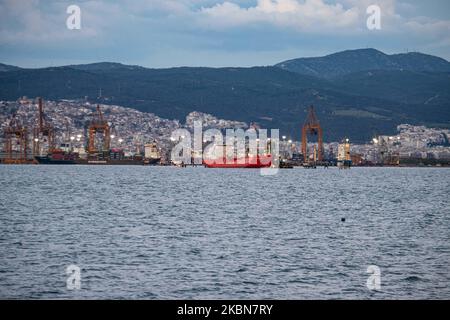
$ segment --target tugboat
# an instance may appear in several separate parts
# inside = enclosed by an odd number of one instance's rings
[[[161,159],[161,156],[157,146],[156,142],[151,142],[153,143],[146,144],[144,147],[144,154],[145,158],[144,160],[144,164],[152,165],[153,164],[160,163]]]

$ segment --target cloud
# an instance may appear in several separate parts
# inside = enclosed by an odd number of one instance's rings
[[[333,3],[329,3],[322,0],[258,0],[254,6],[244,7],[232,1],[220,2],[209,7],[203,7],[196,12],[196,20],[200,27],[224,31],[231,28],[250,27],[259,25],[270,26],[292,30],[301,33],[322,33],[333,34],[342,32],[351,33],[359,33],[366,30],[366,21],[367,17],[366,10],[369,5],[376,4],[381,8],[382,22],[382,32],[406,32],[435,33],[441,35],[448,32],[448,25],[450,21],[419,17],[402,17],[397,11],[398,6],[404,11],[406,7],[411,14],[414,7],[410,4],[389,0],[343,0]]]
[[[432,19],[425,17],[417,17],[419,18],[409,20],[404,22],[403,27],[405,31],[410,33],[417,37],[422,37],[432,41],[441,39],[441,41],[449,43],[450,39],[450,21]]]
[[[241,7],[237,4],[232,2],[228,2],[219,3],[211,7],[204,7],[199,10],[199,19],[203,26],[219,29],[225,29],[231,27],[236,27],[260,24],[272,25],[278,27],[292,29],[299,32],[311,32],[315,33],[328,32],[331,30],[353,28],[357,26],[361,14],[357,8],[345,8],[341,3],[333,4],[328,4],[321,0],[307,0],[303,2],[295,0],[258,0],[256,5],[251,7]]]
[[[182,32],[213,31],[226,32],[233,29],[272,28],[306,34],[360,34],[366,31],[366,8],[374,3],[380,6],[382,14],[382,33],[416,32],[426,34],[434,33],[440,36],[448,32],[449,21],[418,17],[406,18],[397,13],[396,6],[403,8],[409,5],[391,0],[338,0],[332,3],[324,0],[274,0],[238,1],[228,0],[224,1],[208,0],[135,0],[107,1],[85,0],[79,2],[82,12],[82,31],[73,32],[66,29],[65,22],[67,15],[65,10],[71,1],[50,2],[37,0],[2,0],[0,4],[0,10],[5,18],[0,20],[0,43],[24,41],[50,41],[95,39],[100,40],[120,28],[128,29],[131,22],[136,28],[160,27],[177,30]]]
[[[19,1],[9,0],[0,1],[0,12],[2,12],[2,19],[0,19],[0,44],[35,43],[56,43],[62,40],[68,40],[70,41],[82,38],[90,38],[98,36],[100,29],[95,26],[86,25],[80,30],[75,32],[67,29],[66,22],[68,15],[66,11],[68,5],[61,2],[53,3],[49,3],[37,0],[23,0]],[[83,17],[84,12],[82,10],[82,17],[85,18],[89,19],[89,13]]]
[[[66,8],[75,2],[71,0],[48,1],[42,0],[0,0],[0,44],[1,48],[0,57],[3,61],[18,61],[22,59],[49,59],[57,61],[108,60],[136,63],[143,61],[150,66],[190,65],[189,61],[196,65],[251,65],[253,60],[274,63],[283,57],[292,58],[296,56],[322,54],[345,49],[372,46],[390,52],[397,52],[406,48],[424,49],[431,53],[449,57],[450,41],[450,20],[436,17],[422,17],[419,8],[407,0],[117,0],[76,0],[81,9],[82,30],[67,30],[66,25]],[[371,31],[366,28],[366,8],[373,3],[381,7],[382,30]],[[260,59],[254,58],[261,52]],[[222,64],[221,59],[228,59]]]

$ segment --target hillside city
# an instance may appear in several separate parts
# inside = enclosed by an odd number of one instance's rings
[[[193,129],[194,121],[201,121],[204,128],[214,128],[218,129],[233,128],[248,128],[247,124],[243,122],[219,119],[211,115],[199,112],[192,112],[186,116],[185,124],[183,125],[177,120],[164,119],[153,114],[138,111],[134,109],[113,105],[105,105],[101,104],[101,111],[111,128],[111,147],[123,149],[126,155],[133,155],[142,152],[144,144],[156,142],[162,155],[167,155],[173,145],[170,139],[172,132],[181,128]],[[59,145],[70,142],[72,148],[83,154],[85,150],[87,131],[87,126],[95,114],[97,105],[78,100],[70,100],[50,101],[46,100],[44,106],[45,121],[51,124],[56,130],[56,144]],[[23,97],[17,101],[0,101],[0,127],[1,133],[7,127],[13,115],[25,126],[32,128],[37,124],[37,102]],[[4,137],[0,137],[1,145]]]
[[[142,152],[143,145],[147,143],[156,142],[162,156],[167,158],[173,145],[170,139],[172,131],[181,128],[193,129],[194,121],[201,121],[204,128],[215,128],[220,130],[228,128],[240,128],[245,129],[249,127],[247,123],[238,121],[219,119],[210,114],[194,111],[188,114],[184,124],[177,120],[171,120],[162,118],[150,113],[141,112],[134,109],[115,105],[101,105],[101,109],[105,118],[111,126],[111,147],[123,149],[126,154],[132,155]],[[394,135],[381,135],[373,138],[373,140],[365,144],[351,144],[352,161],[356,164],[367,162],[376,164],[384,161],[386,157],[392,157],[418,159],[450,159],[450,129],[428,128],[424,126],[418,126],[407,124],[402,124],[397,127],[398,133]],[[56,141],[58,144],[70,142],[72,148],[83,154],[86,143],[86,131],[87,125],[96,111],[96,105],[82,100],[61,100],[57,101],[46,101],[44,106],[45,120],[57,129]],[[13,115],[31,129],[36,124],[37,106],[36,101],[23,98],[16,101],[0,101],[0,129],[2,133]],[[285,136],[280,136],[281,142],[280,149],[283,157],[291,158],[300,152],[300,143]],[[324,143],[324,150],[329,160],[335,156],[339,142]]]

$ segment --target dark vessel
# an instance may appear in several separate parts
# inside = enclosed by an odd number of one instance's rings
[[[108,157],[102,154],[93,156],[91,155],[86,158],[80,158],[79,153],[68,152],[61,150],[54,150],[54,151],[45,156],[34,156],[38,164],[51,165],[121,165],[149,165],[156,164],[161,160],[158,158],[152,158],[148,159],[141,156],[129,157],[124,157],[122,152],[115,152],[112,150]]]
[[[72,153],[66,152],[62,150],[54,150],[54,151],[45,156],[36,156],[34,157],[36,161],[40,164],[76,164],[76,161],[79,160],[79,154],[77,153]]]

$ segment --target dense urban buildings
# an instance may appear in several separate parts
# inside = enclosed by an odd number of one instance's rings
[[[170,138],[173,131],[180,128],[192,129],[195,121],[201,121],[204,127],[221,129],[232,128],[248,128],[247,124],[243,122],[219,119],[211,115],[199,112],[192,112],[186,116],[185,124],[181,124],[178,120],[171,120],[162,118],[150,113],[141,112],[134,109],[113,105],[101,105],[101,110],[110,127],[111,139],[111,147],[123,149],[126,155],[131,155],[144,152],[144,146],[149,143],[156,142],[162,155],[166,157],[173,144]],[[71,148],[83,155],[85,148],[87,141],[87,127],[95,114],[97,105],[81,100],[61,100],[57,101],[44,101],[44,112],[45,120],[55,128],[55,142],[57,146],[69,144]],[[33,128],[37,123],[38,105],[38,100],[23,98],[17,101],[0,101],[0,129],[3,133],[13,116],[27,128]],[[29,129],[30,140],[32,133]],[[0,136],[2,146],[4,142]]]

